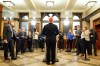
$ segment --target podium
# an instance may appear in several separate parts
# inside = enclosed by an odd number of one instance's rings
[[[55,62],[59,62],[59,59],[57,57],[57,41],[56,43],[56,47],[55,56],[56,54],[55,58]],[[46,62],[47,61],[46,56],[47,51],[46,50],[46,43],[45,45],[45,55],[43,61],[44,62]],[[50,59],[50,61],[51,61],[51,60]]]

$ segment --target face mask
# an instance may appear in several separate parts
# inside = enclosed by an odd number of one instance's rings
[[[93,32],[93,29],[90,29],[90,32]]]
[[[92,27],[90,30],[93,31]]]
[[[71,33],[71,29],[69,32]]]
[[[80,28],[77,28],[78,31]]]

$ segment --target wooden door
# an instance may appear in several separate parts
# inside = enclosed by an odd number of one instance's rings
[[[98,35],[98,40],[96,44],[97,49],[99,49],[100,51],[100,18],[99,18],[95,20],[94,21],[93,25],[94,23],[94,29],[97,31]]]
[[[98,50],[99,49],[100,51],[100,25],[96,25],[95,28],[98,34],[98,40],[96,45]]]

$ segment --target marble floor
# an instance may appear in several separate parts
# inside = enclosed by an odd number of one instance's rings
[[[64,51],[60,53],[60,52],[57,53],[57,57],[59,60],[59,62],[57,62],[53,65],[52,64],[48,65],[44,62],[43,61],[45,54],[46,53],[39,51],[41,50],[36,50],[33,52],[27,52],[24,54],[20,54],[19,53],[18,58],[19,59],[15,60],[4,61],[3,55],[3,51],[1,49],[0,52],[0,66],[96,66],[100,66],[100,51],[98,51],[98,56],[93,56],[95,55],[89,56],[87,57],[91,60],[89,61],[85,61],[81,59],[85,58],[80,55],[78,56],[74,55],[76,54],[72,52],[68,52],[70,53]]]

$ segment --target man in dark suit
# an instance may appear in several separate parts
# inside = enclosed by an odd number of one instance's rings
[[[20,52],[21,47],[20,42],[20,38],[19,38],[21,33],[21,29],[20,28],[16,34],[16,57],[17,57],[19,50]]]
[[[21,53],[24,53],[26,48],[25,43],[25,42],[27,35],[24,28],[22,28],[20,33],[19,36],[20,40],[19,38],[20,41],[21,51]]]
[[[4,38],[4,45],[3,43],[4,47],[4,56],[5,60],[9,60],[8,55],[8,49],[10,52],[11,58],[12,60],[16,60],[15,56],[14,55],[14,47],[13,38],[15,34],[14,34],[12,26],[12,21],[10,20],[8,20],[8,24],[4,26],[3,36]]]
[[[75,55],[78,55],[82,52],[81,47],[81,34],[82,32],[79,25],[78,24],[77,29],[75,32],[76,38],[76,44],[77,54]]]
[[[92,46],[93,44],[94,51],[94,55],[97,56],[96,43],[98,39],[98,35],[96,31],[92,28],[90,30],[90,53],[92,56]]]
[[[52,23],[53,21],[53,17],[50,17],[49,20],[49,24],[45,25],[42,32],[43,35],[46,35],[46,45],[47,49],[46,47],[47,54],[46,55],[47,63],[49,66],[50,60],[51,59],[52,60],[52,64],[56,63],[55,62],[55,58],[56,44],[56,35],[60,34],[59,33],[59,31],[57,27],[57,26]],[[51,55],[50,53],[51,51]]]

